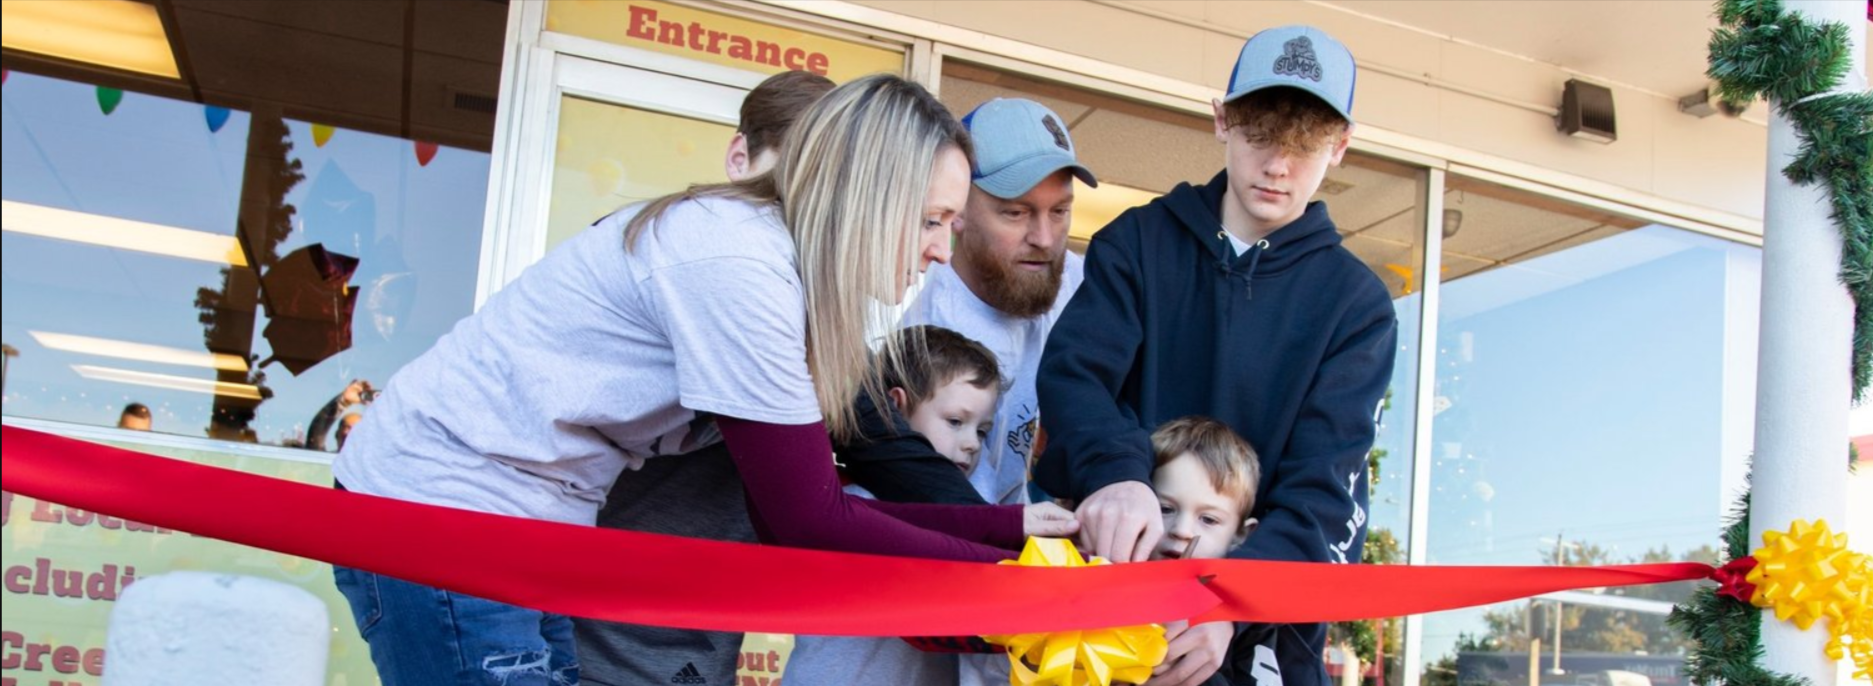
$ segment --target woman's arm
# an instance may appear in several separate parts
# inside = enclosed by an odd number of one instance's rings
[[[830,441],[822,423],[782,425],[718,416],[717,425],[741,474],[757,529],[768,542],[802,548],[953,560],[994,562],[1015,557],[1014,552],[964,540],[920,527],[894,517],[841,490],[834,468]],[[1007,538],[1011,529],[1017,539],[1023,526],[1022,507],[924,506],[943,511],[927,521],[983,533],[994,532],[997,539]]]

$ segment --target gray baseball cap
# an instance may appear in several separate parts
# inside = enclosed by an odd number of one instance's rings
[[[1343,44],[1321,30],[1310,26],[1296,25],[1266,29],[1249,38],[1241,50],[1223,101],[1228,102],[1253,92],[1272,87],[1291,87],[1309,92],[1324,101],[1351,123],[1356,74],[1354,57]]]
[[[1090,186],[1097,186],[1097,181],[1092,172],[1077,162],[1076,150],[1062,119],[1048,108],[1032,100],[996,98],[980,105],[961,120],[973,140],[976,160],[972,173],[974,184],[987,193],[1005,199],[1019,198],[1041,181],[1061,169],[1070,169],[1074,175]]]

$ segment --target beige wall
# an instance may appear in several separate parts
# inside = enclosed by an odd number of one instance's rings
[[[1262,28],[1293,23],[1315,24],[1346,42],[1361,62],[1389,71],[1426,75],[1433,80],[1511,100],[1553,107],[1569,74],[1560,68],[1309,3],[1212,0],[1144,0],[1133,10],[1085,0],[855,0],[857,4],[993,35],[1221,90],[1243,38]],[[1766,129],[1761,124],[1717,116],[1699,119],[1678,112],[1672,99],[1614,85],[1620,140],[1606,146],[1559,135],[1547,114],[1365,68],[1358,79],[1355,115],[1360,124],[1474,152],[1522,162],[1725,213],[1759,220],[1762,211]]]

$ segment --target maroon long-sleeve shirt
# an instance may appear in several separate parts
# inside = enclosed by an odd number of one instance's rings
[[[744,482],[755,529],[762,542],[801,548],[952,560],[993,562],[1013,558],[1024,539],[1023,506],[972,506],[892,503],[865,500],[845,493],[836,474],[830,440],[823,424],[779,425],[718,416],[716,422]]]

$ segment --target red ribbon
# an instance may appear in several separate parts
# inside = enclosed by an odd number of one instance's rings
[[[1714,571],[1711,577],[1720,583],[1717,594],[1735,599],[1749,605],[1757,588],[1747,580],[1748,573],[1758,565],[1757,558],[1747,556],[1733,560]]]
[[[1703,579],[1713,574],[1708,564],[1678,563],[1595,567],[1484,567],[1343,565],[1262,561],[1188,560],[1056,569],[884,557],[710,541],[546,522],[414,503],[308,485],[92,444],[15,427],[0,428],[0,489],[158,526],[374,572],[548,612],[624,622],[691,629],[869,636],[1010,634],[1133,625],[1181,619],[1299,623],[1389,617],[1482,605],[1555,591]]]

